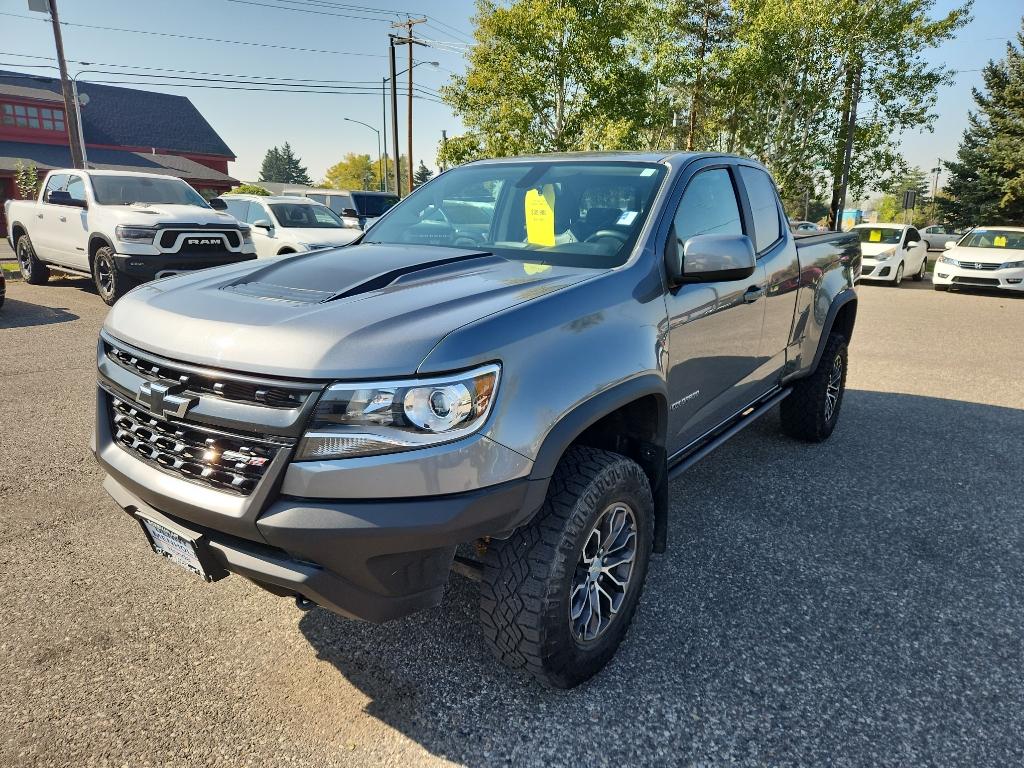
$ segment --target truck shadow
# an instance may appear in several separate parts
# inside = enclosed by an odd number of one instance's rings
[[[1022,742],[1019,706],[1024,694],[1024,509],[1020,490],[1024,410],[916,396],[848,390],[842,422],[830,441],[816,446],[792,442],[779,434],[777,412],[763,419],[673,483],[669,552],[655,557],[639,612],[622,648],[605,671],[573,691],[549,691],[493,662],[476,626],[476,585],[454,575],[442,606],[383,627],[350,622],[318,609],[303,616],[299,628],[318,653],[370,699],[366,711],[438,756],[466,765],[811,764],[829,763],[838,755],[871,755],[870,764],[1013,762]]]
[[[39,305],[14,299],[8,295],[0,312],[0,329],[8,329],[23,328],[56,324],[72,321],[79,319],[78,315],[74,314],[63,308]]]

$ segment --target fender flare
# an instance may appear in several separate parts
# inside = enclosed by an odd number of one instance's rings
[[[852,287],[847,287],[833,298],[819,339],[812,364],[808,370],[808,374],[816,370],[825,348],[829,336],[831,332],[837,315],[840,309],[851,302],[857,302],[857,293]]]
[[[116,254],[116,249],[109,237],[100,232],[93,232],[89,234],[87,241],[87,254],[90,261],[90,266],[94,254],[93,243],[98,240],[103,242],[108,247],[113,248]]]

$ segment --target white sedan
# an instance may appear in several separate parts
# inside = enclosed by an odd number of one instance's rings
[[[917,229],[911,226],[893,223],[859,224],[850,230],[860,235],[862,255],[862,280],[873,280],[886,281],[898,287],[906,275],[910,275],[916,281],[922,281],[927,271],[927,247]]]
[[[937,260],[932,280],[935,290],[945,291],[952,287],[965,286],[983,287],[1013,291],[1024,291],[1024,227],[981,227],[971,231],[957,243],[950,241],[946,244],[947,250]]]

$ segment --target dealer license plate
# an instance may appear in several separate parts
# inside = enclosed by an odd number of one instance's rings
[[[169,559],[176,564],[194,573],[206,581],[210,580],[200,561],[195,542],[154,521],[140,515],[139,519],[146,531],[153,549],[157,553]]]

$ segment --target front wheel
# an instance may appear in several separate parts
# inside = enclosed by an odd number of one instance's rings
[[[927,257],[926,255],[922,262],[919,270],[913,277],[914,282],[920,282],[924,280],[927,270]]]
[[[783,431],[790,436],[808,442],[822,442],[831,435],[836,426],[845,390],[848,356],[848,344],[843,334],[833,332],[828,337],[824,351],[816,369],[812,374],[796,383],[791,394],[782,401],[780,411]]]
[[[108,246],[100,247],[94,257],[92,272],[95,285],[100,298],[110,307],[137,284],[130,277],[117,269],[113,250]]]
[[[546,686],[569,689],[593,676],[612,658],[629,627],[645,582],[653,538],[654,507],[649,480],[639,465],[625,456],[594,448],[574,447],[562,458],[551,480],[546,501],[531,523],[515,531],[509,539],[492,541],[485,555],[481,586],[480,617],[484,638],[496,657],[505,665],[528,672]]]
[[[904,271],[904,266],[902,262],[898,266],[893,283],[893,287],[900,287],[903,279]]]
[[[22,277],[27,283],[34,285],[43,285],[49,280],[50,274],[49,267],[38,259],[28,235],[23,233],[18,239],[16,245],[17,256]]]

